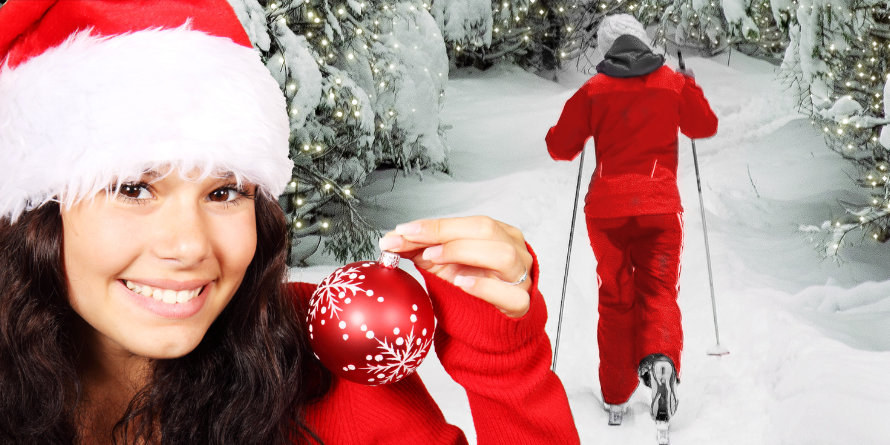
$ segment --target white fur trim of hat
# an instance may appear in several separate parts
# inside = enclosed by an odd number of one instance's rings
[[[182,174],[199,171],[203,176],[230,172],[240,181],[255,183],[266,195],[277,198],[291,178],[293,162],[289,159],[289,123],[284,96],[255,50],[228,39],[192,30],[188,24],[176,28],[140,30],[110,37],[92,35],[89,29],[77,32],[62,43],[11,68],[7,63],[0,64],[0,217],[14,222],[22,213],[54,200],[68,206],[122,182],[137,179],[147,170],[174,167]]]
[[[642,41],[651,48],[650,40],[643,25],[632,15],[623,13],[606,16],[602,21],[597,31],[597,40],[598,48],[605,54],[620,35],[631,35],[636,37]]]

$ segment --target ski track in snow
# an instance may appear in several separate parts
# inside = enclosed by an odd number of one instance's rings
[[[721,341],[732,353],[719,359],[705,354],[715,341],[699,205],[689,139],[681,136],[679,177],[686,224],[680,296],[685,336],[679,410],[672,424],[672,444],[887,444],[890,426],[884,417],[890,398],[886,377],[890,363],[890,249],[866,241],[860,249],[842,249],[842,261],[826,260],[797,228],[800,224],[817,224],[839,213],[838,199],[853,199],[846,162],[826,148],[817,130],[793,109],[770,65],[735,53],[730,67],[721,59],[687,59],[721,123],[716,137],[696,141],[713,267]],[[549,305],[548,336],[555,341],[578,162],[554,162],[548,157],[543,137],[561,113],[563,103],[588,77],[580,73],[562,72],[558,83],[545,80],[510,66],[497,66],[486,71],[462,70],[451,73],[443,117],[452,127],[447,134],[452,175],[426,173],[423,178],[398,176],[392,192],[392,172],[376,172],[373,183],[361,191],[371,219],[385,230],[413,218],[486,214],[522,229],[541,261],[540,287]],[[595,265],[579,204],[560,340],[557,371],[567,390],[583,444],[654,444],[656,431],[647,411],[648,392],[638,388],[622,427],[609,427],[602,407],[597,373]],[[475,438],[466,398],[431,353],[418,370],[449,421],[463,428],[472,444]],[[339,265],[321,256],[319,265],[290,271],[292,280],[318,282]],[[594,165],[592,142],[584,164],[581,200]]]

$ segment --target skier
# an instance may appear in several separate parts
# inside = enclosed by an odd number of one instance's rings
[[[364,386],[333,376],[312,356],[302,302],[316,287],[308,283],[286,283],[287,223],[277,198],[293,176],[289,156],[290,123],[283,93],[251,43],[231,6],[224,0],[10,0],[0,7],[0,350],[0,444],[163,444],[468,444],[464,432],[448,422],[416,373],[388,386]],[[444,368],[466,389],[478,443],[577,444],[579,440],[563,385],[550,369],[550,343],[545,333],[546,307],[537,286],[537,262],[518,229],[482,216],[413,221],[382,237],[383,246],[413,260],[425,278],[437,318],[436,351]]]
[[[572,160],[582,151],[589,136],[594,138],[597,165],[586,196],[584,208],[590,242],[597,261],[599,322],[597,332],[600,358],[599,373],[605,408],[609,411],[609,424],[620,424],[629,399],[641,380],[652,389],[651,415],[658,422],[667,422],[677,408],[676,387],[679,377],[683,337],[680,312],[677,301],[683,232],[681,203],[677,184],[678,130],[691,138],[709,137],[717,132],[717,119],[690,70],[675,72],[664,64],[664,57],[652,52],[644,27],[630,14],[617,14],[605,17],[597,31],[598,47],[606,53],[595,74],[568,100],[556,125],[549,129],[545,139],[549,154],[554,160]]]

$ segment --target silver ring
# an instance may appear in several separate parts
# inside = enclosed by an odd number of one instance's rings
[[[516,281],[512,282],[508,282],[504,280],[501,280],[510,285],[517,285],[521,284],[526,281],[526,280],[528,276],[528,269],[524,267],[524,271],[520,277]]]

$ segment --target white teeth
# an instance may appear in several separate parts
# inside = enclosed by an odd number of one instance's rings
[[[179,303],[183,303],[189,300],[193,297],[192,291],[182,290],[177,292],[176,293],[176,302]]]
[[[169,304],[184,303],[189,301],[198,295],[204,289],[201,287],[196,289],[175,291],[170,289],[155,288],[150,286],[136,283],[124,279],[125,286],[129,289],[146,297]]]

